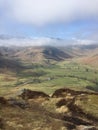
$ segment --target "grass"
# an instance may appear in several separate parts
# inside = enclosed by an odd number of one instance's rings
[[[98,118],[98,105],[97,101],[98,99],[98,95],[88,95],[86,99],[84,100],[80,100],[82,101],[78,100],[78,105],[82,108],[85,113],[89,113],[89,114],[93,115],[93,116]]]
[[[68,130],[64,127],[64,123],[62,122],[64,121],[58,120],[52,117],[53,115],[52,113],[52,116],[44,109],[37,104],[35,103],[32,104],[32,109],[21,109],[17,107],[18,108],[14,107],[6,107],[0,110],[0,116],[1,116],[5,119],[4,122],[5,120],[4,129],[7,130],[28,130],[26,129],[31,130],[32,129],[37,130],[58,130],[56,129],[62,130],[62,128],[63,126],[64,128],[64,130]]]
[[[98,71],[95,69],[86,65],[83,65],[77,62],[67,60],[69,61],[66,61],[58,63],[51,65],[46,66],[39,65],[41,66],[32,66],[20,71],[16,73],[12,72],[8,72],[2,73],[0,75],[0,95],[5,95],[10,93],[14,91],[20,90],[25,88],[29,88],[33,90],[43,91],[49,94],[53,93],[57,88],[66,87],[78,90],[87,90],[86,87],[86,86],[90,86],[94,87],[97,86],[98,80]]]

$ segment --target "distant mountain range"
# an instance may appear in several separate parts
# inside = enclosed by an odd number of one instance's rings
[[[67,59],[78,58],[81,63],[94,65],[98,65],[98,46],[97,44],[93,44],[91,45],[71,45],[64,47],[60,46],[59,47],[47,46],[43,46],[31,47],[33,46],[25,47],[18,47],[13,46],[7,47],[0,47],[0,66],[10,66],[19,65],[18,61],[19,62],[36,63],[49,63],[62,61]]]
[[[35,62],[33,63],[37,62],[37,63],[41,62],[45,62],[50,60],[55,61],[60,61],[65,59],[72,58],[72,56],[66,52],[65,52],[59,48],[54,47],[42,46],[44,47],[40,46],[42,47],[18,47],[20,48],[16,47],[15,48],[11,47],[1,47],[0,49],[0,53],[2,57],[6,57],[11,59],[23,61],[32,63]]]

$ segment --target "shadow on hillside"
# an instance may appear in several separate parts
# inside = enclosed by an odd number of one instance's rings
[[[13,59],[6,58],[2,56],[0,56],[0,69],[2,69],[14,71],[18,71],[25,68],[25,66],[23,66],[21,62]]]

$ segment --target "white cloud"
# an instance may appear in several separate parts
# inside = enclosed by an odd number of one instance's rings
[[[0,35],[0,46],[59,46],[74,45],[84,45],[95,44],[98,42],[94,40],[84,39],[80,39],[74,38],[67,40],[69,39],[62,39],[50,38],[46,37],[36,38],[23,38],[19,37],[21,38],[15,37],[17,38],[13,37],[14,38],[10,37],[12,36]]]
[[[16,37],[10,38],[12,37],[8,36],[1,35],[0,38],[0,46],[45,46],[43,45],[47,46],[45,45],[50,46],[48,45],[53,46],[58,46],[62,45],[60,46],[65,45],[66,41],[67,40],[59,39],[54,39],[46,37],[36,38],[14,38]]]
[[[98,0],[3,0],[3,3],[5,2],[5,12],[6,12],[8,17],[17,21],[23,23],[31,24],[39,26],[42,25],[60,22],[70,22],[74,20],[85,19],[91,18],[96,19],[97,19],[98,15]],[[2,1],[2,0],[0,0],[0,4]]]
[[[85,45],[96,44],[97,42],[97,41],[85,39],[76,39],[73,43],[73,45]]]

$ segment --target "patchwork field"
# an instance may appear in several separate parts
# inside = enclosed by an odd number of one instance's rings
[[[89,66],[74,62],[69,60],[70,61],[65,61],[51,65],[40,65],[36,64],[32,65],[26,69],[21,70],[18,72],[12,72],[5,69],[2,70],[5,72],[1,72],[0,75],[0,94],[3,95],[9,94],[12,93],[12,94],[22,90],[22,89],[27,88],[33,90],[43,91],[49,94],[53,93],[56,89],[64,87],[68,88],[77,89],[75,90],[89,91],[93,90],[94,91],[98,91],[98,86],[97,88],[98,82],[98,70],[93,68],[94,67],[89,67]]]

